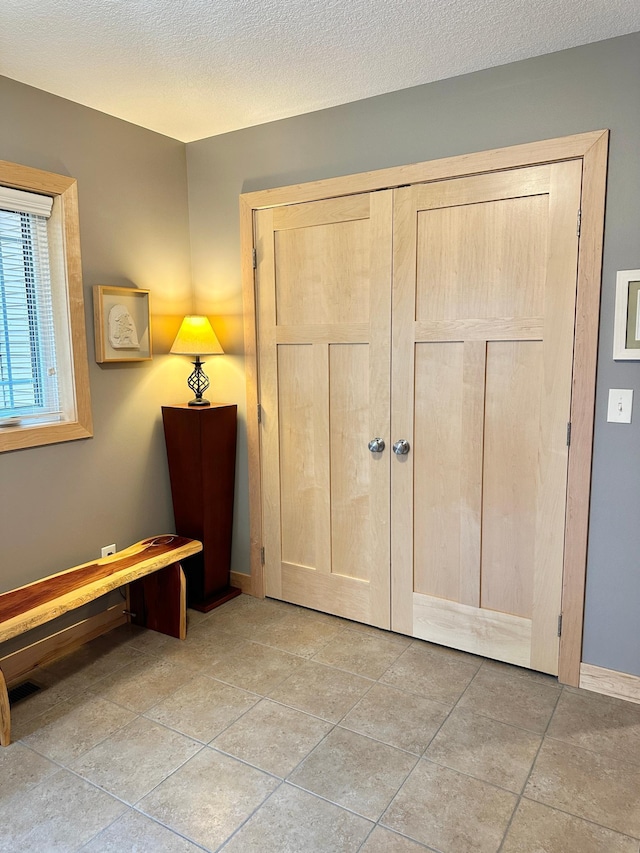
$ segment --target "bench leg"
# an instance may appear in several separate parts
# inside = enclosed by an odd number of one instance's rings
[[[131,620],[133,624],[143,626],[184,640],[186,636],[186,579],[181,565],[176,563],[129,584],[129,593],[130,609],[133,613]]]
[[[0,745],[4,747],[9,745],[11,741],[10,707],[7,688],[5,679],[2,671],[0,668]]]

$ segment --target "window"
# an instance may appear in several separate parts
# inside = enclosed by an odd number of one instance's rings
[[[0,451],[92,436],[77,217],[76,183],[73,179],[0,161]]]
[[[0,188],[0,417],[5,423],[36,422],[57,422],[64,416],[60,404],[48,245],[47,221],[51,214],[52,198],[4,188]]]

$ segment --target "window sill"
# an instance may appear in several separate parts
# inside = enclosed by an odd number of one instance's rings
[[[44,424],[33,426],[23,426],[5,427],[0,430],[0,453],[25,448],[93,437],[92,422],[86,423],[75,422]]]

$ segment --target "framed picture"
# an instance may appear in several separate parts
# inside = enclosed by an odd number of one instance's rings
[[[152,360],[150,316],[150,291],[141,289],[95,285],[93,289],[96,359],[98,363],[143,361]]]
[[[640,270],[627,270],[617,272],[614,330],[614,337],[613,356],[614,360],[640,360]]]

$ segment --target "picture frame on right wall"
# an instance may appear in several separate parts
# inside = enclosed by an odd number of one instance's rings
[[[617,277],[614,325],[614,333],[613,356],[614,360],[640,360],[640,269],[618,271]]]

